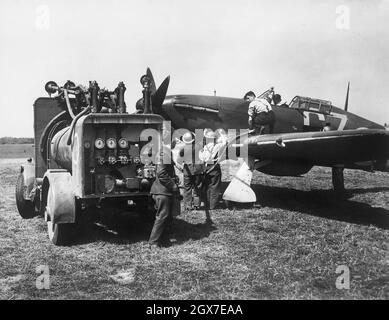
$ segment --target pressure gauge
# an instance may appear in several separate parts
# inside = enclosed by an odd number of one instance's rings
[[[128,143],[126,139],[122,138],[121,138],[118,143],[120,148],[121,148],[123,149],[128,147]]]
[[[106,143],[108,148],[112,149],[116,148],[116,146],[117,144],[115,139],[114,138],[111,138],[107,139]]]
[[[98,149],[103,149],[105,145],[105,143],[103,139],[101,138],[97,138],[95,141],[95,147]]]

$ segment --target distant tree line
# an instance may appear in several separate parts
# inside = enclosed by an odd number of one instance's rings
[[[23,138],[9,137],[1,137],[0,140],[0,144],[33,144],[34,142],[34,138],[29,138],[21,137]]]

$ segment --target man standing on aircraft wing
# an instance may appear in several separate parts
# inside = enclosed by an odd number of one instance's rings
[[[270,102],[272,101],[272,89],[270,89],[269,93],[263,97],[256,98],[255,94],[251,91],[247,92],[244,97],[244,100],[250,101],[248,112],[249,119],[248,120],[249,129],[252,130],[254,129],[256,134],[265,134],[266,126],[270,127],[267,133],[273,133],[274,115]]]

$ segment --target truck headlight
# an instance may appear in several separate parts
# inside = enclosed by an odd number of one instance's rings
[[[113,138],[109,138],[108,140],[107,138],[106,144],[107,142],[107,147],[111,149],[112,149],[116,148],[117,144],[115,139]]]
[[[122,138],[121,138],[118,143],[119,147],[123,149],[127,148],[128,147],[128,143],[126,139]]]
[[[103,149],[105,145],[105,143],[103,139],[101,138],[97,138],[95,141],[95,147],[98,149]]]

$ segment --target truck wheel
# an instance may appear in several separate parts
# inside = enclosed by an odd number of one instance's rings
[[[48,236],[51,242],[55,245],[62,246],[71,244],[75,234],[75,229],[76,223],[54,223],[50,221],[47,221],[47,226]],[[52,208],[53,198],[53,191],[51,186],[49,186],[47,194],[47,200],[45,210],[45,216],[50,216],[49,212],[54,209]]]
[[[55,245],[62,246],[71,244],[75,231],[75,224],[58,224],[48,221],[47,224],[48,235],[51,242]]]
[[[23,219],[28,219],[33,218],[36,214],[35,215],[35,210],[33,202],[30,200],[26,200],[24,197],[24,179],[23,174],[19,174],[16,185],[16,192],[15,190],[16,202],[17,208],[20,215]]]

